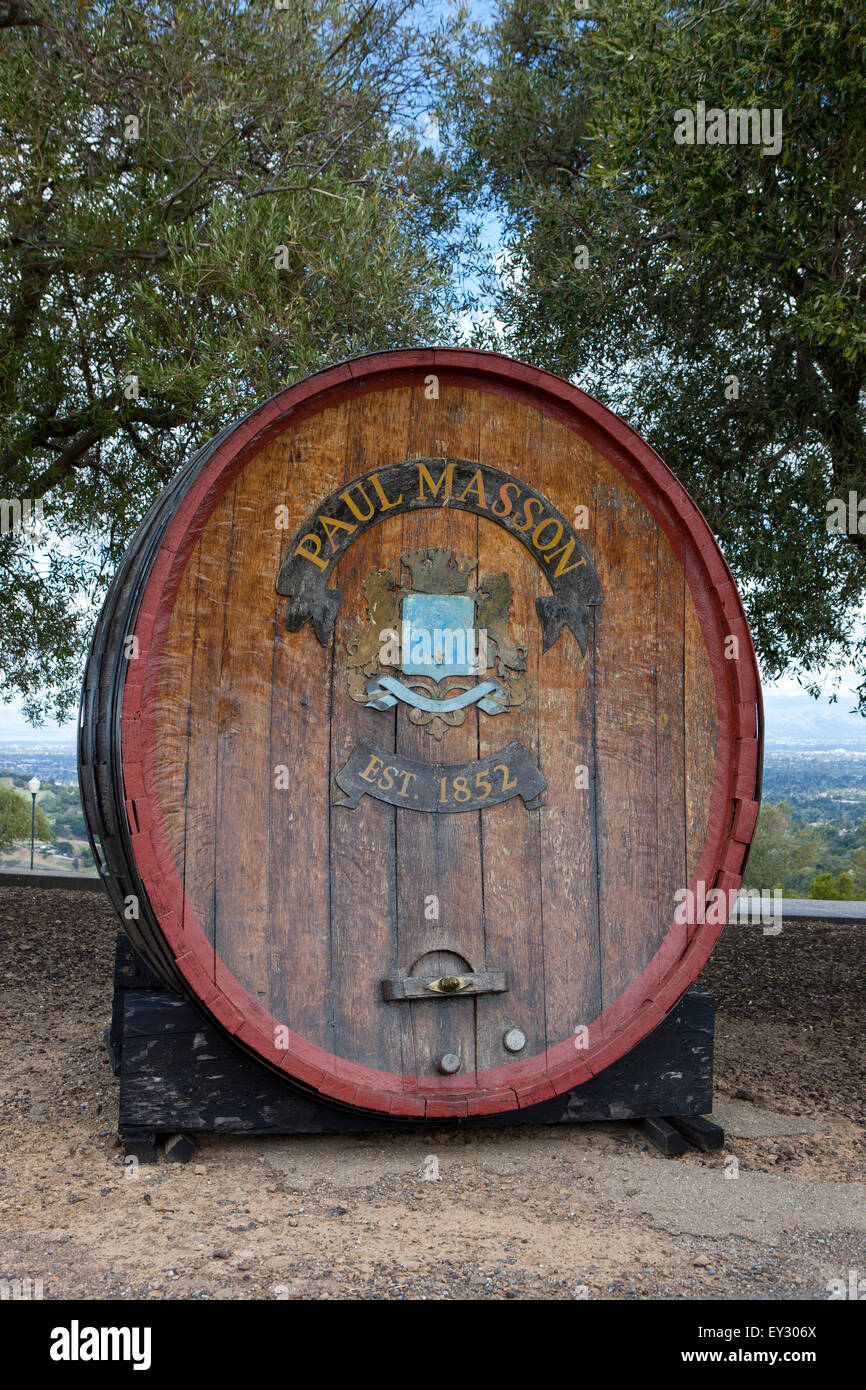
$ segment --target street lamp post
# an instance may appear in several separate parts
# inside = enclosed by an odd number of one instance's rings
[[[36,798],[40,785],[40,780],[35,776],[27,784],[32,798],[31,839],[30,869],[33,870],[34,866],[35,817],[36,802]]]

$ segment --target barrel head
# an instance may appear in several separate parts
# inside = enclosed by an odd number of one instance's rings
[[[703,967],[742,879],[759,797],[760,691],[755,657],[740,599],[711,531],[688,494],[650,448],[621,420],[568,382],[495,354],[433,349],[358,358],[285,390],[200,452],[149,514],[107,602],[87,673],[86,746],[104,769],[102,792],[90,762],[83,770],[87,811],[119,910],[131,893],[141,916],[123,924],[158,970],[183,983],[221,1028],[263,1063],[329,1099],[366,1110],[412,1118],[509,1111],[573,1089],[624,1055],[663,1019]]]

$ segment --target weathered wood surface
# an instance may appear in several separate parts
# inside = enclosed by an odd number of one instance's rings
[[[426,973],[424,955],[448,950],[465,958],[473,970],[498,969],[499,962],[485,959],[480,814],[453,816],[420,816],[412,810],[396,810],[397,932],[397,964],[408,974]],[[447,1082],[457,1091],[474,1084],[476,1068],[475,1002],[471,999],[422,1000],[399,1012],[403,1035],[402,1070],[409,1076],[418,1076],[441,1090],[444,1084],[436,1069],[436,1059],[449,1052],[460,1058],[460,1072]],[[428,400],[421,385],[412,389],[406,457],[440,456],[479,458],[480,394],[457,387],[446,387],[438,401]],[[447,546],[477,559],[478,520],[465,512],[439,513],[420,511],[402,515],[402,553],[430,545]],[[478,714],[473,710],[462,725],[448,731],[441,755],[456,764],[478,756]],[[432,759],[432,740],[425,728],[414,725],[403,708],[398,715],[396,751],[412,757]],[[436,917],[425,917],[425,900],[437,898]]]
[[[323,1048],[385,1070],[423,1076],[445,1049],[461,1056],[460,1088],[480,1066],[508,1063],[501,1038],[510,1024],[525,1031],[528,1057],[591,1021],[647,966],[670,922],[674,893],[704,842],[715,755],[715,700],[711,674],[683,574],[660,527],[614,467],[566,427],[516,402],[446,385],[435,402],[421,388],[363,396],[322,413],[268,445],[217,505],[186,572],[171,621],[158,711],[161,806],[189,901],[229,969],[274,1015]],[[288,634],[273,583],[286,542],[321,497],[364,471],[402,457],[443,455],[485,459],[538,486],[567,517],[588,506],[586,538],[606,594],[584,656],[568,632],[542,657],[534,606],[545,581],[525,549],[498,525],[465,512],[420,511],[386,520],[357,541],[341,560],[334,579],[344,596],[332,647],[322,647],[309,626]],[[374,566],[398,572],[401,552],[428,544],[453,547],[479,560],[479,573],[506,570],[513,584],[512,625],[527,649],[527,702],[497,722],[472,709],[438,749],[401,707],[383,716],[347,698],[344,649],[366,620],[362,582]],[[493,750],[507,720],[508,739],[519,738],[538,759],[549,784],[544,807],[528,814],[518,798],[480,813],[424,818],[365,796],[353,812],[333,805],[333,775],[364,736],[414,757],[462,762]],[[438,950],[459,951],[475,969],[507,970],[513,985],[507,998],[425,1000],[409,1013],[386,1006],[380,980]],[[288,505],[287,526],[271,524],[277,503]],[[438,917],[425,918],[425,899],[438,898]],[[275,789],[275,771],[283,766],[291,785]]]

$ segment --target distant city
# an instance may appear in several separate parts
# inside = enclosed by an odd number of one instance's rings
[[[77,785],[77,750],[75,741],[67,740],[54,742],[0,741],[0,775],[13,774],[29,778],[35,775],[42,780],[51,780],[64,785]]]

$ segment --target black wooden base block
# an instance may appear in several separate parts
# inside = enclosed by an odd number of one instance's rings
[[[646,1117],[638,1121],[637,1127],[643,1135],[647,1138],[666,1156],[678,1156],[685,1152],[687,1147],[686,1141],[678,1130],[665,1119],[658,1117]]]
[[[179,1133],[171,1135],[166,1141],[163,1155],[165,1162],[171,1162],[185,1164],[189,1162],[196,1152],[195,1144],[188,1134]]]
[[[157,979],[121,933],[117,943],[114,1007],[108,1042],[112,1065],[120,1080],[119,1132],[128,1153],[151,1154],[154,1136],[185,1135],[203,1131],[254,1134],[288,1134],[502,1126],[614,1120],[690,1119],[697,1134],[701,1116],[712,1110],[714,998],[693,986],[657,1029],[605,1072],[569,1093],[515,1112],[461,1119],[402,1121],[329,1105],[295,1087],[248,1056],[206,1018],[198,1006]],[[675,1138],[664,1141],[676,1149],[675,1140],[685,1147],[679,1132],[666,1125]],[[172,1158],[191,1152],[184,1144],[176,1154]]]
[[[721,1126],[710,1120],[699,1116],[686,1117],[682,1116],[670,1116],[670,1122],[690,1143],[705,1152],[718,1151],[724,1147],[724,1131]]]
[[[133,1128],[124,1135],[122,1130],[121,1135],[124,1139],[124,1159],[135,1159],[138,1163],[155,1164],[158,1160],[158,1152],[155,1132]]]

